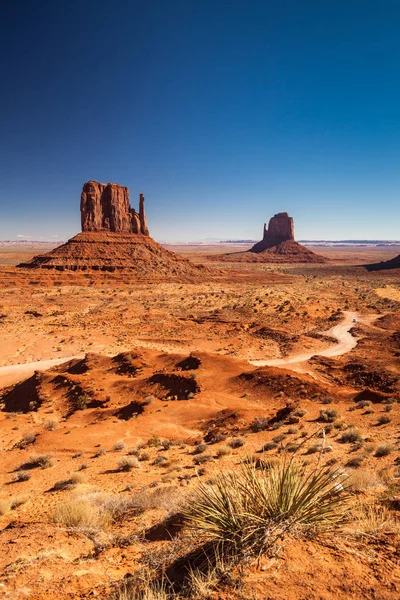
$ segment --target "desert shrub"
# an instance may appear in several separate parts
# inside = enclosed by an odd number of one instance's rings
[[[107,522],[107,514],[99,509],[99,508],[86,499],[82,498],[76,498],[68,501],[57,506],[54,513],[53,519],[56,523],[60,523],[68,527],[93,528],[103,527]]]
[[[245,443],[245,441],[243,439],[239,438],[234,438],[228,442],[228,444],[232,449],[236,449],[243,446]]]
[[[386,534],[389,532],[396,535],[400,534],[400,523],[387,507],[377,504],[373,504],[369,501],[368,503],[360,501],[355,506],[355,519],[351,525],[351,529],[353,530],[357,537],[361,537],[365,536],[369,538],[374,537],[384,532]]]
[[[196,445],[192,453],[193,454],[197,455],[198,454],[202,454],[207,448],[207,444],[203,443],[200,443]]]
[[[360,455],[353,457],[347,462],[347,466],[355,468],[359,468],[364,460],[366,456]]]
[[[276,430],[280,428],[280,427],[284,425],[284,422],[282,421],[278,421],[272,424],[272,430]]]
[[[334,401],[330,398],[325,398],[322,400],[322,404],[328,405],[326,404],[330,404]]]
[[[22,444],[25,445],[33,444],[36,440],[37,434],[34,432],[29,432],[24,435],[22,440]]]
[[[384,444],[378,445],[375,451],[375,456],[378,457],[384,457],[390,454],[394,450],[394,446],[388,443]]]
[[[142,462],[150,460],[150,454],[145,452],[143,452],[139,454],[138,459],[141,463]]]
[[[263,431],[267,429],[269,425],[269,419],[265,417],[256,417],[251,425],[251,430],[256,433],[257,432]]]
[[[347,428],[347,424],[341,419],[337,419],[333,424],[334,428],[340,431],[345,429]]]
[[[374,488],[380,488],[384,486],[381,480],[375,472],[362,468],[361,468],[354,471],[349,474],[348,483],[350,489],[356,492],[366,492]]]
[[[298,432],[298,428],[296,427],[289,427],[287,431],[287,434],[291,434],[289,435],[296,434]]]
[[[332,423],[337,419],[338,415],[337,411],[333,409],[324,409],[326,410],[321,409],[320,411],[320,415],[319,419],[324,422],[328,423]]]
[[[278,447],[278,445],[276,442],[270,441],[272,442],[266,442],[268,443],[264,444],[260,451],[261,452],[268,451],[274,449]]]
[[[266,467],[262,466],[258,468],[250,462],[243,464],[241,471],[217,475],[212,486],[201,482],[187,512],[188,523],[190,527],[207,538],[219,542],[231,544],[239,551],[261,551],[272,545],[284,533],[292,530],[322,529],[334,527],[344,518],[347,506],[348,495],[338,480],[338,472],[318,466],[310,469],[292,460]]]
[[[232,453],[232,449],[228,446],[223,446],[219,448],[218,447],[216,454],[218,458],[219,458],[230,455]]]
[[[113,593],[108,600],[169,600],[176,596],[171,592],[170,587],[165,580],[152,580],[148,574],[138,580],[124,580]]]
[[[300,418],[299,417],[294,415],[290,415],[287,419],[287,423],[290,424],[296,424],[300,422]]]
[[[146,397],[143,402],[144,405],[149,405],[156,399],[155,396],[151,395],[150,395]]]
[[[21,495],[11,498],[10,505],[10,509],[13,510],[26,503],[31,498],[27,495]]]
[[[51,420],[49,420],[43,424],[43,427],[45,430],[52,431],[56,429],[58,424],[57,421]]]
[[[284,440],[285,440],[286,434],[284,433],[278,435],[273,437],[273,441],[276,443],[278,443]]]
[[[31,474],[27,471],[20,471],[16,473],[13,478],[13,481],[18,482],[28,481],[31,477]]]
[[[87,393],[83,393],[75,398],[74,401],[74,408],[77,410],[82,410],[86,409],[89,401],[90,401],[90,397]]]
[[[362,442],[363,440],[361,433],[358,429],[351,427],[348,428],[348,429],[343,432],[339,440],[343,443],[349,443]]]
[[[124,471],[129,471],[133,469],[134,468],[140,468],[140,463],[137,457],[133,456],[123,456],[118,462],[118,466],[119,470]]]
[[[297,409],[294,413],[293,412],[294,416],[300,417],[300,418],[304,416],[308,412],[304,409]]]
[[[372,405],[372,401],[368,400],[364,400],[357,402],[357,407],[362,408],[368,407]]]
[[[321,452],[323,448],[323,446],[321,443],[317,443],[310,446],[307,451],[307,454],[313,454],[319,452]]]
[[[196,456],[193,460],[193,461],[195,465],[199,465],[209,461],[212,457],[209,455],[201,454],[203,455]]]
[[[42,468],[43,469],[51,467],[53,464],[51,455],[47,454],[33,454],[26,463],[24,463],[17,469],[20,471],[27,470],[25,469]]]
[[[169,449],[172,445],[172,441],[165,439],[164,441],[163,439],[160,445],[163,449],[165,451],[169,450]]]
[[[154,465],[165,465],[169,463],[168,457],[163,455],[158,455],[153,462]]]
[[[393,409],[393,405],[391,404],[389,404],[385,406],[385,412],[391,412]]]
[[[2,516],[8,513],[11,509],[11,503],[9,499],[0,499],[0,516]]]
[[[155,434],[153,434],[151,438],[147,441],[147,446],[150,447],[158,447],[161,443],[161,441],[159,437]]]
[[[119,440],[120,441],[116,442],[113,448],[114,451],[120,451],[124,450],[126,446],[124,442],[125,441]]]
[[[209,442],[210,444],[214,444],[219,443],[226,440],[227,437],[228,436],[223,433],[219,431],[211,436],[210,437]]]
[[[364,414],[374,414],[374,410],[371,408],[367,408],[364,412]]]
[[[285,446],[285,451],[288,452],[293,453],[297,451],[300,447],[300,444],[290,443]]]
[[[379,416],[377,424],[380,425],[387,424],[391,421],[391,417],[388,415],[383,415]]]
[[[56,482],[50,491],[60,491],[72,489],[78,485],[84,482],[85,478],[81,473],[74,473],[70,478]]]
[[[94,458],[98,458],[106,454],[106,449],[102,448],[101,448],[94,454]]]

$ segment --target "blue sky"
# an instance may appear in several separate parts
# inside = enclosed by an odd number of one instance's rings
[[[294,217],[297,239],[400,239],[400,5],[399,0],[322,2],[318,0],[146,0],[20,1],[6,6],[0,22],[0,42],[3,89],[0,98],[0,240],[20,235],[68,238],[80,230],[79,200],[82,184],[89,179],[118,182],[130,188],[132,205],[136,206],[138,192],[144,192],[151,234],[158,240],[191,240],[208,237],[260,239],[263,222],[278,211],[287,211]]]

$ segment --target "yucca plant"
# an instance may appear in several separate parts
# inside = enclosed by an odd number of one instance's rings
[[[187,514],[189,526],[201,532],[209,539],[243,548],[262,551],[275,542],[277,538],[290,530],[311,528],[326,529],[334,526],[343,519],[349,495],[339,480],[340,472],[322,466],[318,463],[312,468],[306,467],[294,458],[277,464],[262,466],[258,470],[252,462],[245,462],[239,472],[233,472],[217,476],[212,485],[200,483],[197,493]]]

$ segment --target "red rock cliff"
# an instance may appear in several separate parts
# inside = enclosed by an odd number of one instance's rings
[[[81,196],[81,223],[83,232],[90,231],[107,231],[121,233],[139,233],[148,236],[149,232],[146,223],[146,219],[144,209],[144,195],[140,194],[139,213],[130,207],[129,191],[127,187],[112,183],[103,184],[92,180],[84,184]]]
[[[268,229],[266,228],[266,224],[264,224],[264,229],[263,238],[261,241],[254,245],[251,251],[256,252],[260,252],[266,249],[276,246],[281,243],[287,241],[294,241],[294,225],[293,218],[289,217],[288,213],[284,212],[285,213],[278,213],[271,218],[269,222]]]

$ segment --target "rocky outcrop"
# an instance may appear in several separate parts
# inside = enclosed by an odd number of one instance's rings
[[[267,229],[265,223],[264,226],[263,239],[252,247],[250,251],[253,252],[261,252],[287,241],[294,241],[294,223],[293,218],[289,217],[288,212],[285,212],[276,214],[271,218]]]
[[[83,232],[99,232],[130,233],[141,234],[149,237],[144,208],[144,196],[140,193],[139,206],[139,214],[130,206],[129,189],[118,184],[110,183],[103,184],[92,180],[84,184],[81,196],[80,211],[81,209],[81,224]]]

